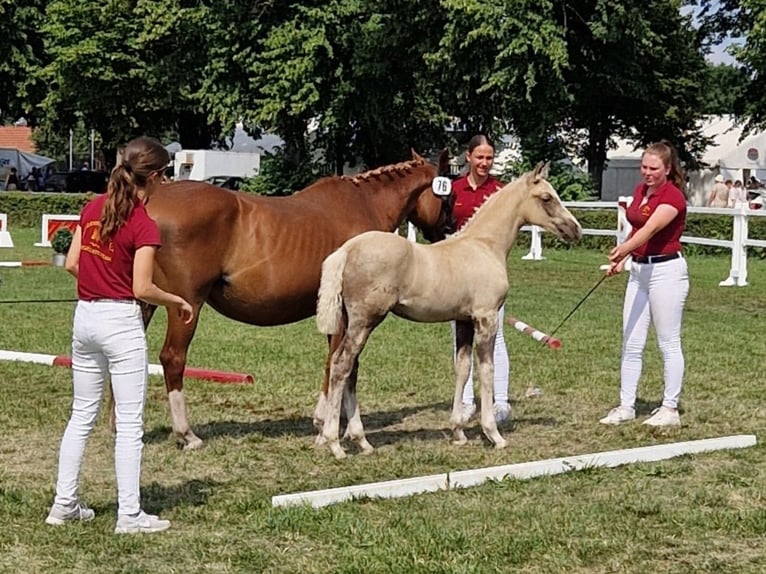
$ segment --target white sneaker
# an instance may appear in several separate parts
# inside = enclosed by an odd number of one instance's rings
[[[609,425],[618,425],[622,423],[631,421],[635,419],[635,409],[621,406],[619,406],[609,411],[608,415],[598,421],[602,424]]]
[[[652,411],[652,416],[643,422],[642,424],[655,427],[677,427],[681,426],[680,416],[677,409],[673,409],[663,406],[662,406]]]
[[[493,405],[493,412],[495,421],[498,426],[506,422],[510,418],[511,412],[511,408],[509,402],[495,402]]]
[[[141,510],[137,516],[121,515],[118,518],[114,533],[119,534],[150,533],[163,531],[169,528],[171,525],[170,521],[161,519],[158,516],[147,514]]]
[[[463,423],[467,423],[476,413],[476,407],[475,403],[462,403],[462,419]]]
[[[76,521],[89,521],[94,518],[95,512],[82,503],[79,502],[70,507],[64,506],[57,504],[53,504],[45,521],[47,524],[57,526]]]

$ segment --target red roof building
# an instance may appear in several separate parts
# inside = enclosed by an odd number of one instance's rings
[[[23,152],[32,153],[36,153],[37,149],[32,139],[32,128],[25,126],[0,126],[0,148],[7,148],[16,149]]]

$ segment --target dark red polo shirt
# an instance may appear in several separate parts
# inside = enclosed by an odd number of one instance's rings
[[[503,187],[503,183],[489,175],[485,182],[474,190],[469,183],[467,175],[454,180],[452,184],[452,188],[455,195],[455,201],[453,212],[456,222],[456,229],[460,229],[473,214],[478,207],[482,205],[486,198]]]
[[[101,243],[100,236],[100,218],[107,194],[103,194],[87,204],[81,212],[80,225],[82,232],[82,243],[80,255],[77,286],[79,299],[84,300],[107,299],[134,299],[132,284],[135,253],[140,247],[149,245],[158,246],[162,244],[158,225],[148,215],[142,202],[137,202],[126,222],[106,245]]]
[[[685,228],[685,224],[687,208],[686,200],[682,192],[672,182],[667,181],[650,196],[645,205],[640,206],[646,194],[647,185],[641,183],[635,189],[632,202],[626,211],[626,216],[633,229],[631,236],[637,232],[648,220],[660,204],[669,204],[678,210],[677,216],[665,227],[657,232],[648,242],[636,249],[633,253],[640,256],[669,254],[683,250],[680,238]]]

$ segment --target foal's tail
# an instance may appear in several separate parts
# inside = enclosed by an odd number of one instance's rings
[[[343,329],[342,318],[342,298],[343,276],[348,251],[342,247],[324,259],[318,298],[316,319],[318,329],[321,333],[329,335],[340,333]]]

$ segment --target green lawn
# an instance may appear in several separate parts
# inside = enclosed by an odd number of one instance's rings
[[[172,529],[162,534],[114,537],[115,491],[111,435],[103,419],[90,442],[84,466],[81,495],[98,513],[94,522],[53,529],[43,522],[53,495],[57,451],[71,399],[69,370],[21,363],[0,363],[0,525],[0,572],[171,572],[524,573],[659,572],[760,573],[766,571],[766,450],[763,445],[612,469],[595,469],[535,480],[494,482],[477,488],[384,501],[357,501],[324,508],[271,509],[272,495],[586,453],[737,434],[755,434],[760,441],[765,425],[763,378],[766,350],[763,340],[766,261],[750,259],[750,287],[721,289],[716,284],[728,275],[729,260],[722,257],[690,257],[691,288],[683,329],[687,371],[682,399],[682,429],[655,433],[637,423],[606,429],[596,421],[617,403],[621,305],[625,276],[607,279],[558,333],[564,347],[554,351],[505,326],[512,364],[513,427],[502,431],[511,443],[504,451],[492,450],[474,421],[466,447],[451,446],[448,420],[452,394],[450,329],[446,324],[421,325],[390,317],[374,332],[362,356],[358,390],[364,424],[376,454],[361,457],[348,444],[349,458],[337,462],[327,450],[314,448],[311,418],[322,375],[326,346],[312,319],[284,327],[258,328],[235,323],[205,308],[190,354],[189,365],[252,373],[253,387],[187,380],[186,393],[192,425],[207,447],[195,452],[179,451],[170,438],[169,416],[162,378],[152,377],[147,408],[142,489],[145,507],[173,521]],[[9,300],[74,298],[74,280],[59,268],[0,269],[0,349],[69,355],[73,303],[9,304]],[[552,330],[599,279],[603,252],[547,249],[545,262],[521,262],[522,249],[510,254],[508,313],[544,331]],[[661,361],[653,339],[649,342],[639,397],[640,420],[662,399]],[[0,251],[2,260],[50,259],[51,249],[29,247],[39,239],[39,229],[13,232],[16,249]],[[158,313],[149,329],[152,363],[156,360],[164,334],[164,313]],[[540,398],[526,399],[523,392],[532,384],[543,390]]]

